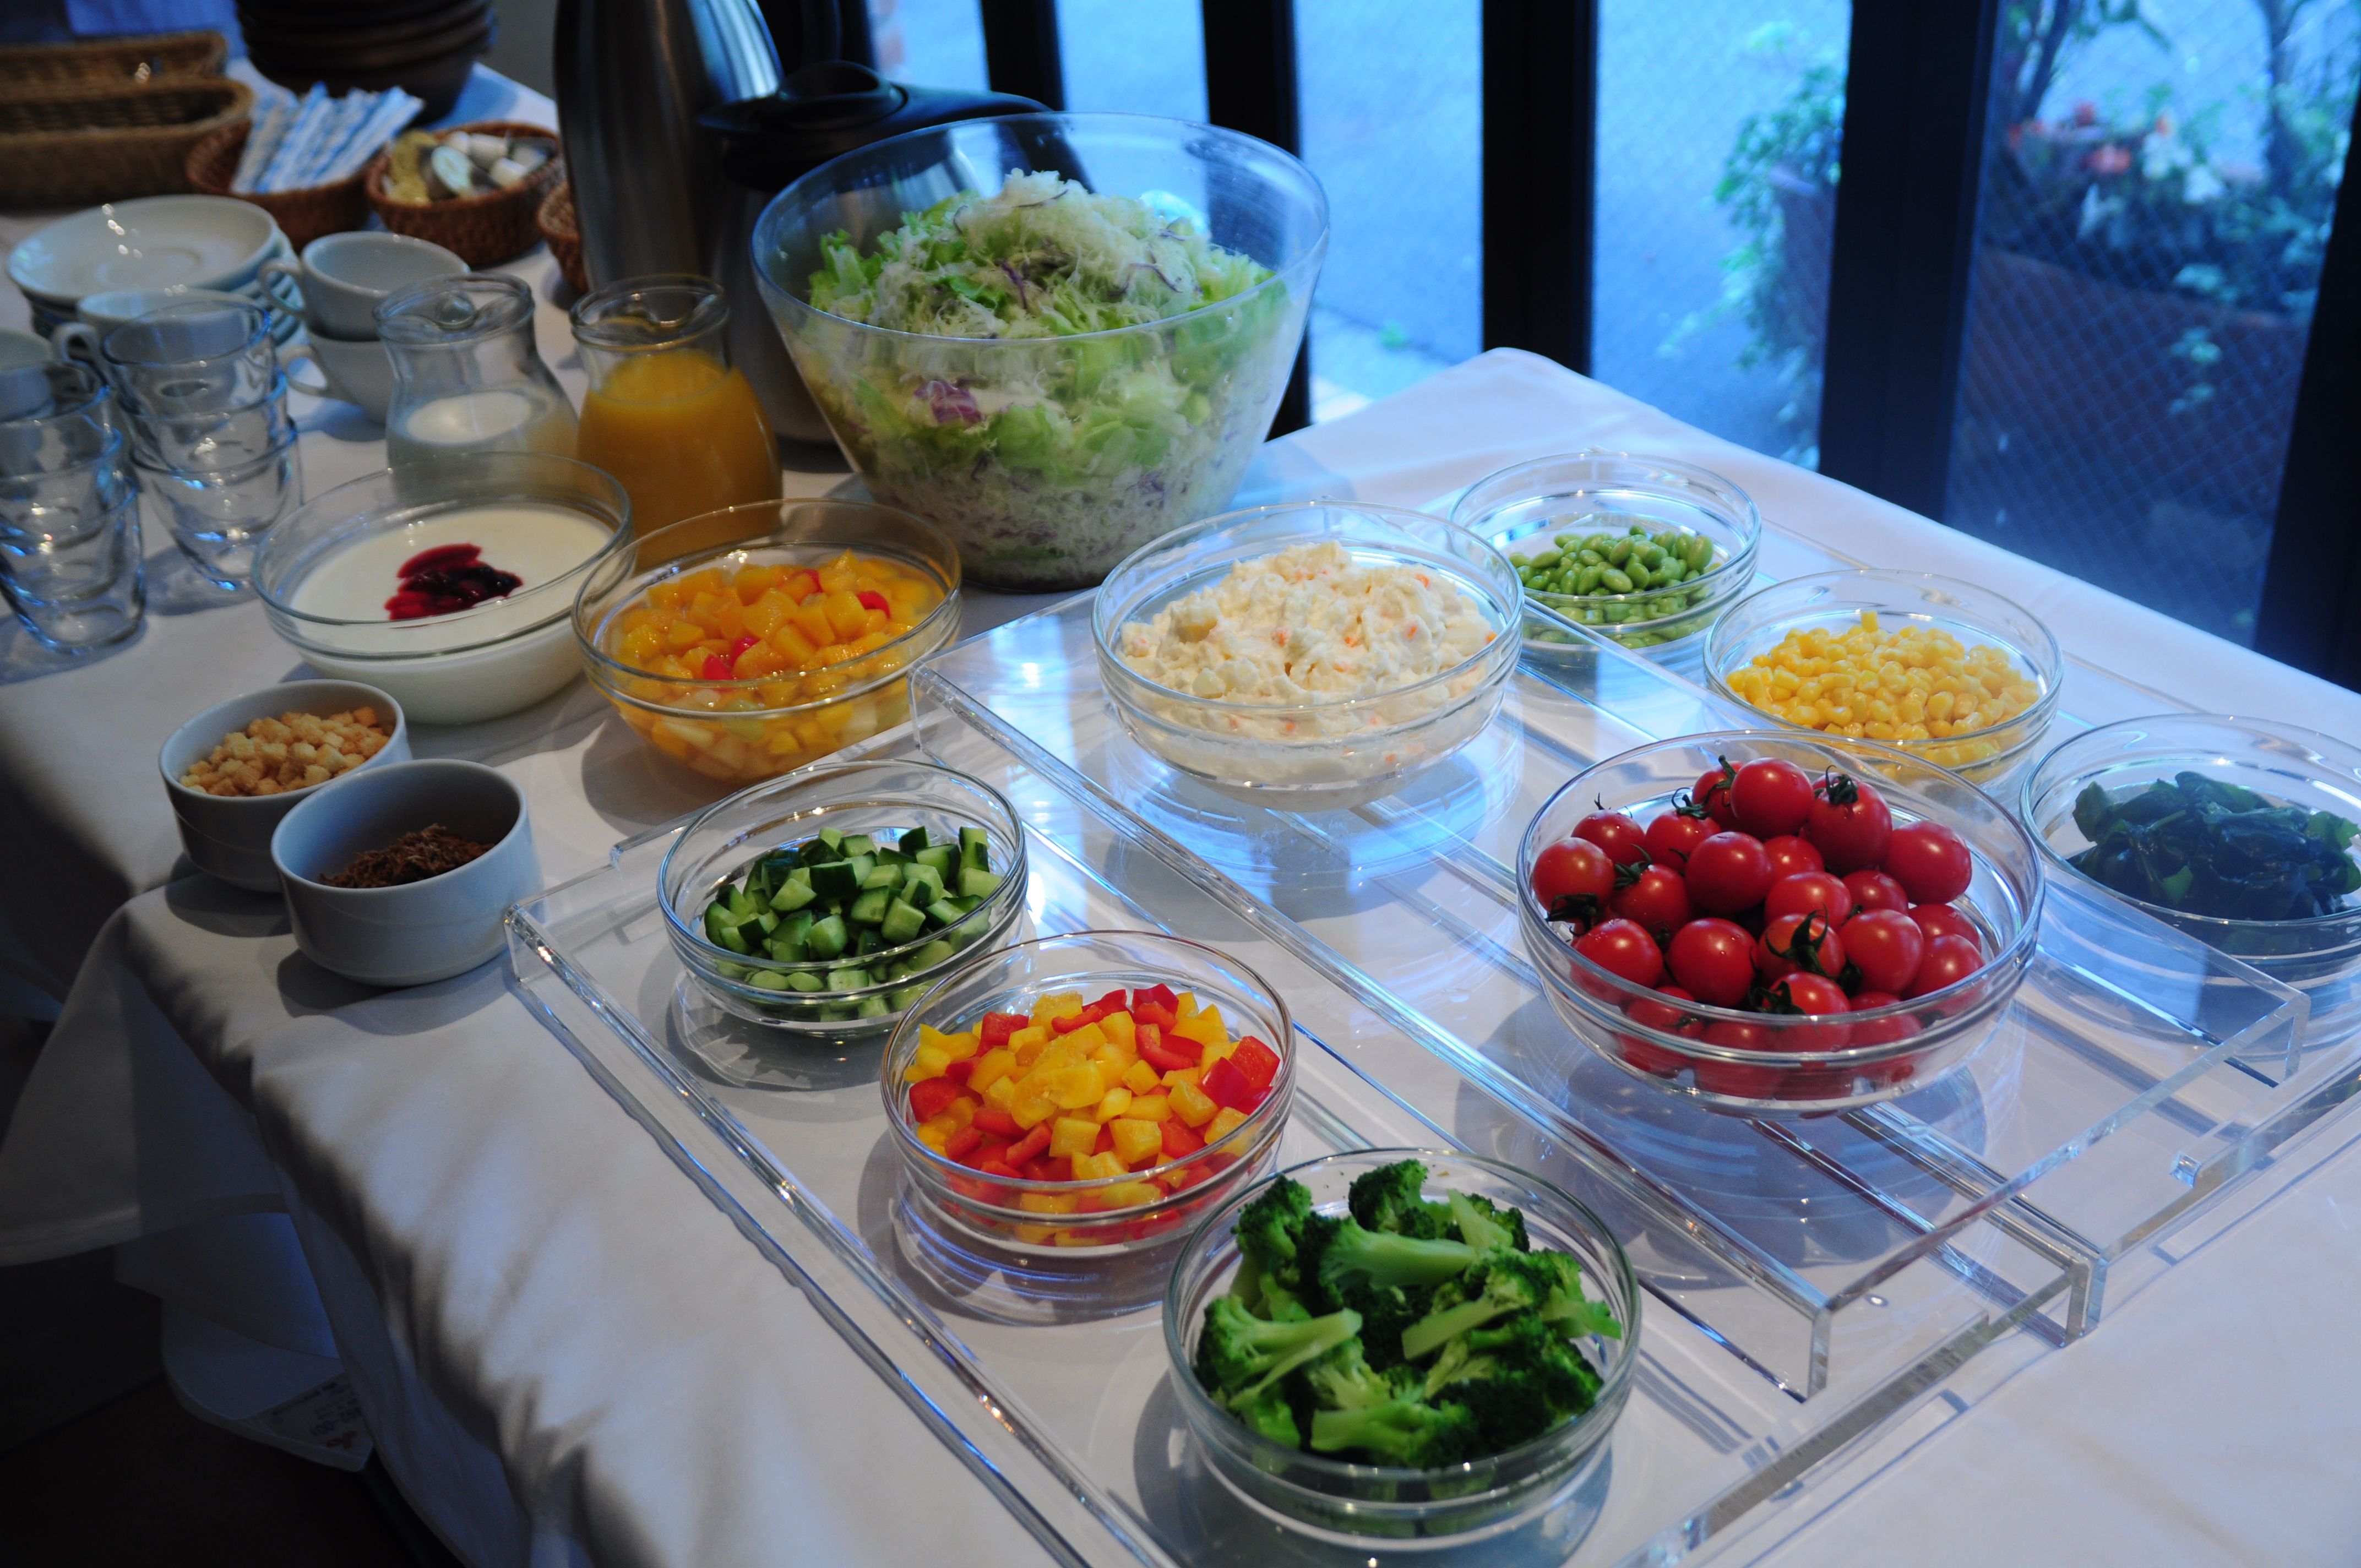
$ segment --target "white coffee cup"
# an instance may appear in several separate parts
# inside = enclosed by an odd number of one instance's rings
[[[464,273],[469,269],[460,258],[443,247],[413,237],[379,231],[352,231],[324,236],[303,248],[300,265],[274,258],[259,269],[266,280],[282,276],[294,280],[302,295],[301,313],[315,335],[352,342],[375,337],[374,312],[379,302],[396,291],[429,278]]]
[[[394,381],[390,359],[382,343],[374,337],[357,341],[330,338],[315,332],[308,337],[309,358],[320,368],[325,386],[318,389],[295,380],[297,389],[315,396],[324,396],[357,405],[369,419],[382,424],[388,410]]]

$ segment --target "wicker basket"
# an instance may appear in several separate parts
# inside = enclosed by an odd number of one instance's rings
[[[254,204],[271,214],[297,252],[324,235],[358,229],[366,225],[370,211],[364,192],[362,170],[334,183],[278,192],[236,192],[229,188],[253,125],[250,117],[211,133],[188,154],[185,169],[189,189],[200,193],[230,196]]]
[[[254,93],[244,83],[225,79],[189,79],[133,85],[28,88],[0,94],[0,206],[73,205],[188,191],[187,160],[192,149],[212,133],[248,115]]]
[[[129,85],[156,81],[221,76],[227,55],[227,41],[221,33],[206,30],[122,37],[75,42],[0,48],[0,89],[12,91],[27,87],[84,85]]]
[[[536,214],[536,225],[567,285],[578,294],[589,291],[584,263],[581,239],[568,181],[560,182],[541,203]]]
[[[563,159],[554,156],[524,181],[504,190],[423,203],[391,201],[384,192],[390,157],[381,150],[363,173],[367,199],[389,230],[439,244],[462,258],[472,268],[491,268],[529,251],[542,238],[535,223],[537,209],[548,191],[563,178]],[[518,122],[481,121],[445,129],[510,137],[531,137],[557,145],[557,133],[545,127]]]

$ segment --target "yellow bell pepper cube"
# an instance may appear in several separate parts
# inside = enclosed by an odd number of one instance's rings
[[[905,1081],[914,1083],[941,1076],[950,1058],[938,1047],[922,1047],[915,1055],[904,1073]]]
[[[1114,1153],[1120,1157],[1126,1167],[1137,1165],[1143,1159],[1161,1152],[1161,1130],[1155,1122],[1137,1119],[1126,1116],[1111,1121],[1108,1125],[1114,1145]]]
[[[1124,1071],[1123,1082],[1137,1094],[1143,1094],[1161,1085],[1161,1079],[1155,1069],[1143,1061],[1136,1061]]]
[[[1151,1095],[1135,1095],[1126,1113],[1130,1119],[1157,1123],[1170,1119],[1172,1113],[1169,1097],[1161,1093]]]
[[[1095,1148],[1100,1129],[1096,1121],[1060,1115],[1053,1123],[1048,1151],[1050,1157],[1064,1157],[1079,1158],[1092,1154]],[[1076,1173],[1079,1179],[1081,1173],[1078,1165]]]
[[[1015,1237],[1019,1243],[1028,1245],[1038,1245],[1047,1243],[1054,1245],[1054,1238],[1068,1234],[1045,1225],[1030,1224],[1020,1224],[1014,1227]]]
[[[1128,1175],[1128,1166],[1113,1150],[1103,1154],[1088,1154],[1075,1157],[1073,1161],[1073,1176],[1076,1180],[1111,1180]]]
[[[1198,1012],[1200,1006],[1193,995],[1193,992],[1184,991],[1179,993],[1175,1011],[1177,1019],[1187,1020]]]
[[[922,1052],[930,1048],[939,1050],[950,1060],[964,1059],[975,1054],[981,1039],[975,1033],[946,1034],[922,1023],[920,1033],[920,1048]]]
[[[1034,1078],[1039,1080],[1043,1092],[1060,1110],[1076,1110],[1093,1105],[1104,1096],[1105,1086],[1101,1081],[1096,1069],[1088,1063],[1035,1073]]]
[[[1038,1000],[1030,1014],[1032,1025],[1046,1029],[1050,1021],[1082,1012],[1086,1005],[1081,993],[1050,993]]]
[[[1118,1183],[1105,1190],[1104,1200],[1111,1207],[1129,1209],[1161,1202],[1165,1197],[1164,1190],[1155,1182],[1134,1181]]]
[[[1212,1144],[1225,1136],[1246,1120],[1246,1113],[1231,1107],[1224,1107],[1220,1109],[1204,1128],[1202,1135],[1206,1143]]]
[[[1174,1027],[1174,1033],[1204,1046],[1207,1059],[1216,1059],[1227,1051],[1229,1041],[1218,1005],[1208,1007],[1194,1015],[1182,1018]]]
[[[1106,1038],[1129,1049],[1136,1049],[1136,1024],[1129,1012],[1121,1012],[1104,1017],[1096,1026]]]
[[[977,1107],[977,1101],[963,1095],[952,1101],[936,1119],[950,1121],[952,1132],[963,1129],[972,1122]]]
[[[1134,1097],[1132,1091],[1127,1088],[1119,1085],[1105,1091],[1096,1107],[1094,1113],[1098,1121],[1104,1124],[1126,1114]]]
[[[1009,1107],[1018,1082],[1013,1075],[1004,1074],[996,1079],[984,1089],[983,1095],[984,1103],[997,1109],[1005,1110]]]
[[[949,1135],[948,1132],[930,1124],[921,1124],[915,1132],[919,1140],[939,1154],[942,1153]]]
[[[1053,1039],[1036,1055],[1029,1070],[1036,1073],[1052,1071],[1084,1064],[1088,1058],[1063,1039]]]
[[[1079,1205],[1079,1196],[1071,1194],[1025,1192],[1018,1195],[1018,1209],[1027,1212],[1064,1215],[1075,1212]]]
[[[1192,1087],[1197,1086],[1202,1081],[1202,1069],[1192,1067],[1169,1070],[1163,1076],[1161,1080],[1168,1089],[1176,1088],[1185,1083]]]
[[[1050,1031],[1039,1025],[1013,1031],[1005,1045],[1010,1049],[1019,1069],[1028,1069],[1050,1038]]]
[[[996,1048],[979,1057],[968,1080],[969,1087],[980,1094],[987,1092],[994,1084],[1007,1078],[1016,1070],[1015,1054],[1005,1048]]]
[[[1050,1117],[1060,1108],[1056,1101],[1035,1085],[1026,1084],[1018,1087],[1005,1108],[1020,1127],[1029,1131],[1031,1127]]]
[[[1119,1074],[1138,1058],[1135,1050],[1110,1040],[1102,1044],[1090,1052],[1090,1060],[1109,1065]]]
[[[1089,1055],[1107,1042],[1107,1037],[1095,1023],[1071,1031],[1059,1037],[1065,1044],[1073,1047],[1081,1054]]]
[[[1193,1128],[1203,1126],[1212,1120],[1222,1108],[1192,1082],[1184,1082],[1171,1086],[1169,1096],[1173,1112],[1186,1124]]]

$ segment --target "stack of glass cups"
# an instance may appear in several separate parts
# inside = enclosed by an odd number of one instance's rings
[[[0,590],[20,624],[46,649],[73,655],[120,642],[136,633],[144,614],[145,594],[137,493],[128,447],[107,382],[86,366],[57,363],[16,365],[0,370]]]
[[[149,519],[162,525],[203,578],[227,591],[248,585],[262,536],[302,501],[302,468],[288,395],[265,309],[244,303],[190,301],[152,313],[109,332],[100,346],[105,370],[127,413],[133,455]]]

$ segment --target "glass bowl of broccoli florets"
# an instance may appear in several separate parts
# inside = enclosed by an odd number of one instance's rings
[[[1455,1152],[1391,1149],[1339,1154],[1297,1167],[1241,1194],[1204,1222],[1183,1250],[1165,1301],[1165,1334],[1185,1416],[1222,1481],[1255,1508],[1332,1540],[1483,1537],[1516,1528],[1575,1490],[1606,1452],[1605,1440],[1630,1391],[1641,1321],[1637,1283],[1623,1250],[1591,1210],[1543,1179],[1503,1163]]]

